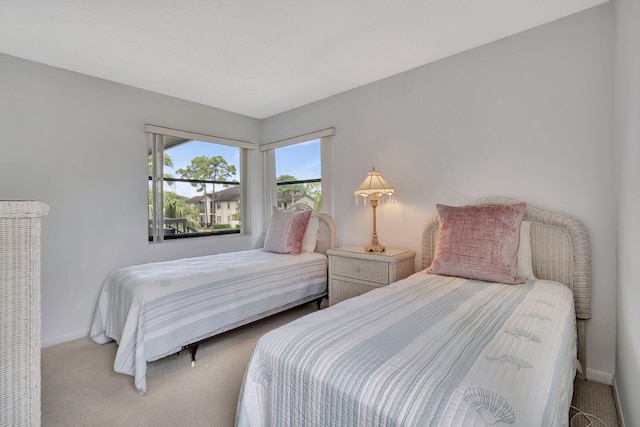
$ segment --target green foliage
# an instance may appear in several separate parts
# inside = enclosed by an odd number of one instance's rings
[[[204,180],[214,181],[221,180],[227,180],[232,177],[237,173],[234,165],[229,165],[221,155],[209,157],[205,156],[199,156],[192,159],[191,164],[184,168],[180,168],[175,172],[185,179]],[[206,184],[202,183],[192,183],[191,185],[197,188],[198,191],[206,192]]]
[[[165,218],[183,218],[187,219],[188,227],[195,229],[198,227],[198,220],[199,214],[198,209],[188,205],[186,202],[187,198],[170,191],[164,191],[164,211],[163,213]]]
[[[306,189],[305,184],[286,184],[284,185],[278,185],[277,187],[280,192],[284,194],[306,195]],[[291,175],[284,174],[276,178],[276,183],[284,182],[295,181],[298,179]]]
[[[190,164],[185,169],[181,168],[176,171],[182,178],[189,179],[214,181],[223,180],[227,180],[237,174],[235,165],[229,165],[226,160],[221,155],[209,157],[205,156],[199,156],[192,159]],[[191,183],[191,185],[201,191],[206,195],[206,183]],[[214,204],[213,212],[214,222],[216,209]],[[215,194],[215,184],[213,184],[213,194]]]
[[[314,204],[313,209],[317,212],[322,212],[322,202],[321,183],[307,183],[306,186],[306,195],[310,197],[314,200]]]
[[[166,167],[173,169],[173,163],[171,157],[166,153],[164,153],[164,157],[163,164]],[[153,170],[153,166],[152,157],[150,154],[148,157],[148,175],[152,177]],[[164,178],[173,178],[173,174],[163,174]],[[167,182],[168,185],[175,185],[175,183],[171,182]]]
[[[316,212],[322,212],[322,206],[321,183],[303,183],[299,184],[292,184],[278,185],[277,187],[280,192],[288,199],[287,195],[291,195],[308,196],[314,200],[314,205],[313,207]],[[276,178],[276,182],[288,182],[297,180],[295,176],[285,174]]]
[[[213,230],[214,229],[223,229],[232,228],[230,224],[228,224],[216,223],[212,225]]]

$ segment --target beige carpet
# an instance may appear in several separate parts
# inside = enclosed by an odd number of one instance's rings
[[[582,411],[599,418],[604,424],[592,417],[576,416],[573,420],[572,427],[584,427],[588,426],[599,427],[605,425],[609,427],[619,427],[613,390],[611,386],[590,381],[574,380],[574,395],[572,405]],[[574,408],[569,413],[573,417],[577,412]]]
[[[85,338],[46,348],[42,352],[42,426],[85,426],[89,427],[112,426],[203,426],[225,427],[234,425],[237,398],[247,362],[258,338],[270,330],[316,310],[316,303],[310,303],[226,334],[200,347],[197,353],[198,362],[194,368],[190,368],[190,351],[184,351],[178,356],[170,356],[147,365],[147,394],[141,397],[133,385],[133,377],[113,372],[113,365],[116,349],[115,344],[98,345]],[[581,381],[576,387],[575,405],[602,418],[613,414],[613,421],[609,421],[609,427],[616,426],[613,396],[610,386]],[[576,420],[575,426],[587,426],[583,420]]]
[[[46,348],[42,350],[42,426],[205,426],[226,427],[234,424],[238,394],[247,362],[258,338],[270,330],[316,310],[318,305],[311,303],[222,335],[217,339],[200,346],[196,355],[197,363],[194,369],[190,367],[191,351],[184,351],[178,356],[169,356],[147,365],[147,395],[140,396],[133,383],[133,377],[115,373],[113,369],[116,347],[114,343],[99,345],[85,338]]]

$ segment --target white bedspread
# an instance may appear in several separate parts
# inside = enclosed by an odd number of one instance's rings
[[[569,289],[559,283],[539,280],[520,285],[496,284],[418,272],[404,280],[309,315],[268,333],[260,339],[248,365],[238,405],[237,426],[483,426],[487,425],[566,426],[572,394],[576,355],[576,334],[573,296]]]
[[[90,338],[98,344],[115,340],[119,345],[114,366],[114,371],[134,376],[136,388],[146,393],[146,363],[179,351],[183,346],[209,337],[305,301],[309,301],[327,293],[327,256],[317,253],[303,253],[299,255],[283,255],[257,250],[252,250],[139,265],[119,269],[109,274],[102,288],[90,333]]]

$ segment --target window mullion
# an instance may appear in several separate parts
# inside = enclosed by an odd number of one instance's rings
[[[154,209],[153,214],[153,241],[160,242],[164,241],[164,221],[163,182],[164,176],[163,172],[164,162],[164,152],[163,135],[155,134],[151,134],[153,139],[153,153],[152,166],[153,170],[152,179],[152,193]]]
[[[265,181],[264,179],[265,209],[264,213],[265,219],[264,230],[267,230],[271,220],[272,210],[272,206],[277,205],[277,194],[276,171],[275,149],[264,151],[264,169]]]
[[[333,208],[333,186],[331,169],[332,171],[332,135],[330,136],[325,136],[321,138],[321,179],[322,177],[321,186],[322,208],[323,212],[332,216],[334,215]]]

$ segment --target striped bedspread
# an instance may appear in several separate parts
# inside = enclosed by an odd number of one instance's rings
[[[135,376],[135,385],[142,393],[146,392],[146,363],[181,350],[182,346],[198,341],[326,294],[327,286],[327,256],[317,253],[303,253],[299,255],[283,255],[257,250],[252,250],[139,265],[119,269],[109,274],[102,288],[90,333],[91,340],[101,344],[114,340],[119,344],[114,365],[114,371]]]
[[[259,340],[248,365],[238,404],[237,426],[475,426],[498,425],[538,426],[567,426],[576,361],[576,336],[573,295],[566,287],[556,282],[531,280],[522,285],[504,285],[429,274],[421,271],[403,280],[304,317],[268,333]]]

